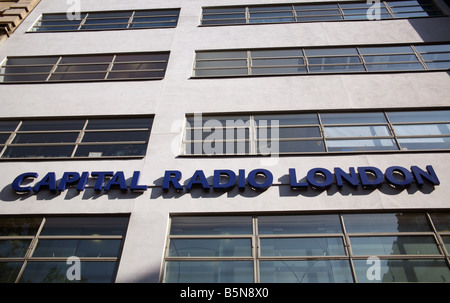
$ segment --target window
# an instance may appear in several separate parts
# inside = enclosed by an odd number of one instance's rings
[[[255,155],[288,154],[373,152],[429,151],[434,150],[450,150],[450,110],[430,110],[414,111],[361,112],[335,112],[276,114],[262,114],[223,116],[187,116],[182,155]]]
[[[41,159],[46,158],[50,159],[61,158],[96,158],[141,157],[145,156],[153,119],[149,117],[138,117],[134,118],[123,118],[107,119],[103,118],[83,119],[43,120],[0,121],[0,159]]]
[[[31,83],[54,82],[87,81],[140,80],[144,80],[163,79],[167,65],[169,55],[168,51],[163,53],[142,53],[120,54],[82,55],[49,56],[41,57],[8,57],[6,61],[0,68],[0,83]]]
[[[128,223],[128,217],[84,216],[71,217],[67,216],[49,216],[47,217],[0,217],[0,283],[7,283],[22,282],[29,283],[59,283],[64,282],[105,283],[114,282]],[[66,263],[68,258],[74,256],[80,259],[80,280],[69,280],[66,274],[73,263]]]
[[[179,14],[179,9],[166,9],[162,10],[140,10],[101,12],[82,12],[78,20],[69,19],[67,13],[49,14],[44,14],[32,28],[30,32],[76,31],[107,30],[147,28],[165,28],[176,27]]]
[[[363,46],[353,47],[347,46],[337,47],[273,49],[267,49],[204,51],[197,51],[193,77],[226,77],[272,75],[293,75],[298,74],[341,73],[391,72],[421,71],[428,70],[448,70],[450,66],[450,44],[445,43],[441,44],[393,45]]]
[[[270,5],[260,5],[229,7],[207,7],[203,8],[202,21],[202,25],[227,25],[265,23],[306,22],[312,22],[317,21],[321,22],[347,20],[370,20],[368,16],[375,17],[373,11],[373,3],[362,2],[340,3],[302,4]],[[390,19],[405,18],[424,17],[443,16],[442,11],[436,6],[432,0],[413,0],[411,1],[380,1],[379,12],[380,19]]]
[[[223,283],[249,283],[253,282],[268,283],[320,283],[385,282],[450,282],[449,253],[449,228],[448,224],[450,217],[448,213],[407,213],[398,212],[394,213],[261,215],[223,216],[172,216],[165,256],[165,265],[163,282],[174,283]],[[366,261],[371,255],[380,258],[380,278],[368,281],[367,273],[372,265]]]

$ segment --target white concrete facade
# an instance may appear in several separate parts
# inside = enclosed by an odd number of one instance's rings
[[[331,75],[312,75],[248,78],[192,79],[193,63],[196,50],[278,47],[291,47],[431,42],[450,41],[450,17],[373,21],[327,22],[199,27],[202,6],[244,5],[289,2],[282,0],[219,0],[204,1],[198,0],[128,0],[81,0],[81,11],[90,11],[163,8],[181,8],[177,28],[83,32],[35,33],[26,32],[43,13],[61,13],[68,9],[66,2],[58,0],[43,0],[0,48],[0,63],[8,56],[20,56],[113,53],[147,51],[171,51],[168,66],[164,80],[112,82],[25,84],[0,85],[0,118],[113,116],[155,114],[146,157],[136,160],[0,161],[0,214],[131,214],[116,282],[159,282],[170,213],[247,213],[286,211],[314,211],[412,209],[449,209],[450,157],[446,152],[420,153],[393,153],[303,156],[285,156],[273,159],[258,157],[180,157],[181,126],[187,113],[240,113],[346,109],[443,108],[450,106],[450,78],[448,72],[428,72]],[[386,184],[374,191],[330,188],[324,191],[313,190],[294,192],[289,187],[288,168],[296,168],[300,179],[313,167],[323,167],[331,170],[335,167],[375,166],[382,170],[395,165],[406,167],[432,165],[442,184],[433,188],[394,190]],[[46,191],[22,196],[12,192],[11,181],[22,172],[35,171],[41,176],[53,170],[59,179],[65,171],[107,171],[124,171],[127,178],[131,178],[133,171],[141,171],[140,183],[149,185],[149,190],[140,194],[115,191],[97,194],[90,188],[80,193],[70,189],[58,195]],[[243,193],[235,189],[227,193],[203,192],[200,188],[188,193],[161,192],[162,178],[166,170],[180,170],[183,174],[183,183],[199,168],[209,177],[215,169],[251,170],[264,167],[274,174],[274,185],[264,192],[256,192],[247,187]],[[450,10],[442,1],[436,1],[448,15]]]

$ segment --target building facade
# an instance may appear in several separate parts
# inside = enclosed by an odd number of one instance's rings
[[[442,0],[385,1],[368,3],[359,1],[266,0],[156,1],[83,0],[77,1],[42,0],[0,48],[0,261],[2,282],[272,282],[450,282],[450,217],[449,199],[450,103],[450,7]]]

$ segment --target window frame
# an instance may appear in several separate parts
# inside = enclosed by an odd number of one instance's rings
[[[432,215],[443,213],[439,210],[416,210],[410,211],[406,210],[390,210],[388,211],[360,212],[329,212],[325,213],[309,212],[297,213],[299,212],[275,213],[242,213],[238,216],[247,217],[251,217],[252,233],[243,235],[239,234],[233,235],[206,235],[202,234],[182,235],[172,235],[169,227],[166,237],[166,242],[164,250],[164,257],[161,269],[160,280],[161,283],[166,283],[167,274],[166,269],[167,262],[176,261],[253,261],[254,266],[253,275],[254,283],[260,283],[260,261],[328,261],[339,260],[348,261],[352,279],[351,283],[358,283],[357,272],[353,262],[357,260],[362,260],[366,261],[369,257],[375,256],[382,260],[439,260],[444,261],[450,271],[450,255],[444,241],[441,237],[449,237],[450,231],[441,231],[437,230],[433,222]],[[169,255],[170,244],[172,239],[180,239],[178,238],[193,239],[212,239],[235,238],[245,238],[252,239],[251,245],[252,253],[252,257],[194,257],[186,256],[178,257]],[[395,213],[408,214],[423,214],[429,226],[429,231],[413,232],[404,231],[392,232],[348,232],[346,229],[345,215],[358,213],[367,214],[391,214]],[[351,239],[353,237],[388,237],[386,236],[397,237],[405,236],[412,237],[433,237],[438,254],[410,254],[358,255],[353,253]],[[277,239],[296,238],[300,239],[315,238],[338,238],[342,240],[344,255],[321,255],[299,256],[262,256],[261,251],[261,240],[270,238]],[[307,233],[263,234],[258,232],[259,221],[259,217],[274,216],[290,216],[294,215],[313,216],[319,216],[324,214],[338,217],[341,228],[341,232]],[[218,218],[224,218],[237,215],[232,213],[210,214],[198,214],[172,213],[169,217],[169,221],[168,226],[171,226],[173,218],[215,216]],[[450,213],[444,211],[444,214],[450,215]]]
[[[112,146],[119,145],[145,145],[144,151],[147,151],[150,139],[151,132],[154,120],[154,115],[141,115],[137,116],[103,116],[81,117],[71,117],[43,118],[4,120],[0,120],[0,122],[17,122],[16,126],[14,130],[6,131],[0,131],[0,135],[9,135],[5,143],[0,144],[0,161],[11,161],[36,160],[40,161],[45,160],[83,160],[122,159],[140,159],[146,156],[146,152],[142,155],[100,156],[90,155],[92,156],[76,156],[79,147],[86,146],[108,145]],[[34,147],[46,147],[73,146],[72,151],[70,156],[51,156],[11,157],[5,158],[4,156],[9,147]],[[140,132],[144,131],[148,132],[147,141],[106,141],[102,142],[88,141],[83,141],[85,134],[99,132],[113,132]],[[55,121],[60,121],[65,119],[68,121],[85,120],[81,129],[57,130],[28,130],[20,131],[23,122],[34,121],[38,122]],[[14,139],[21,134],[54,134],[74,133],[78,133],[75,141],[67,142],[58,142],[48,143],[44,142],[24,143],[13,143]],[[87,129],[89,125],[89,121],[109,120],[113,121],[123,119],[131,120],[136,119],[148,119],[152,122],[147,128],[115,128],[93,129]]]
[[[33,255],[38,245],[40,240],[119,240],[121,241],[118,252],[116,257],[78,257],[82,263],[85,262],[115,262],[115,268],[110,282],[113,283],[116,278],[117,272],[121,257],[129,222],[129,215],[45,215],[36,215],[16,216],[2,215],[0,218],[24,218],[22,217],[37,219],[41,221],[36,231],[33,235],[22,236],[18,235],[8,236],[0,236],[0,241],[17,240],[30,240],[30,243],[23,257],[0,257],[0,263],[17,262],[22,262],[22,264],[14,282],[9,283],[19,283],[29,263],[50,262],[62,262],[64,265],[70,256],[64,257],[34,257]],[[89,235],[66,235],[62,234],[58,235],[41,235],[48,218],[66,218],[70,219],[85,218],[120,218],[127,219],[127,223],[123,235],[101,235],[97,234]]]
[[[160,9],[147,9],[125,10],[99,11],[86,11],[80,12],[80,20],[76,20],[79,24],[69,25],[55,25],[39,26],[38,23],[44,21],[72,21],[74,20],[61,19],[43,20],[43,16],[50,16],[67,15],[67,13],[42,13],[37,20],[29,29],[26,33],[47,33],[70,32],[81,32],[119,30],[151,29],[157,29],[174,28],[177,26],[181,8],[162,8]],[[113,19],[125,19],[128,17],[97,17],[90,20],[106,20],[110,19],[114,21],[110,23],[100,24],[105,25],[126,25],[126,28],[98,28],[88,29],[82,28],[87,20],[89,20],[89,14],[104,14],[125,13],[130,11],[130,16],[126,23],[121,22],[117,23]],[[167,17],[173,17],[175,21],[159,21],[139,22],[135,22],[135,18],[153,18],[151,17],[145,17],[139,16],[135,17],[135,13],[146,12],[164,12],[167,11],[169,14],[154,16],[154,18]],[[156,24],[161,23],[174,23],[173,25],[169,25],[153,27],[150,26],[146,27],[132,27],[133,24],[152,24],[152,23]],[[35,30],[36,28],[47,27],[62,27],[60,28],[69,27],[74,27],[77,26],[77,29],[66,29],[42,31]],[[177,13],[171,14],[169,12],[172,11],[177,11]]]
[[[280,156],[305,155],[359,154],[381,153],[430,152],[449,152],[450,148],[408,149],[399,142],[403,139],[419,139],[448,138],[450,141],[450,134],[417,135],[400,135],[396,133],[395,126],[400,125],[408,125],[412,126],[449,124],[450,121],[427,121],[405,122],[391,122],[389,118],[389,113],[404,112],[409,112],[413,113],[417,112],[448,111],[448,108],[420,108],[404,109],[394,109],[352,110],[285,112],[274,112],[234,113],[229,115],[231,121],[235,121],[237,119],[249,121],[248,125],[240,128],[248,129],[248,140],[244,140],[249,146],[248,152],[242,153],[231,153],[223,147],[224,153],[210,154],[205,153],[203,149],[203,144],[215,141],[203,140],[196,140],[197,138],[188,138],[186,133],[196,130],[202,130],[210,128],[204,126],[205,121],[219,117],[226,118],[226,114],[219,113],[209,114],[202,114],[202,126],[188,124],[188,119],[192,119],[196,115],[190,114],[186,115],[180,143],[179,157],[217,157],[250,156],[264,156],[264,153],[257,151],[262,146],[259,142],[270,142],[274,141],[279,142],[297,142],[314,141],[323,143],[323,151],[284,151],[278,150],[275,155]],[[317,116],[317,123],[308,122],[306,125],[301,123],[284,125],[279,123],[278,128],[306,128],[311,127],[318,128],[320,136],[293,137],[272,139],[266,130],[267,138],[259,138],[258,135],[260,129],[272,127],[272,122],[268,125],[257,125],[254,117],[261,116],[274,117],[267,121],[282,121],[283,116],[296,115],[308,114]],[[326,127],[359,127],[362,126],[384,126],[389,135],[355,136],[326,137]],[[363,114],[366,113],[373,113],[382,114],[385,122],[341,123],[324,123],[321,117],[325,114]],[[330,142],[345,141],[372,140],[391,140],[391,144],[385,146],[393,148],[379,149],[330,150],[329,146]],[[216,141],[225,144],[231,142],[234,144],[233,150],[235,150],[242,141],[233,136],[233,141],[229,138]],[[196,149],[194,144],[202,144],[202,154],[196,154]]]

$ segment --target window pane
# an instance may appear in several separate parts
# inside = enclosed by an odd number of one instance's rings
[[[305,49],[305,52],[307,56],[326,56],[347,55],[358,55],[356,48],[322,48],[318,49]]]
[[[436,137],[438,138],[415,138],[407,139],[399,138],[398,141],[403,151],[404,150],[422,150],[445,149],[450,149],[450,137],[440,137],[442,138]]]
[[[170,235],[208,235],[231,234],[252,234],[252,218],[245,216],[225,217],[222,216],[218,217],[172,217]]]
[[[364,61],[367,63],[375,63],[396,62],[412,62],[410,61],[418,62],[416,55],[412,54],[409,54],[405,55],[379,55],[375,56],[369,55],[364,56]]]
[[[221,52],[197,52],[196,55],[196,59],[246,59],[247,57],[247,51],[223,51]]]
[[[450,69],[450,62],[448,61],[444,61],[446,62],[427,62],[426,64],[429,69]]]
[[[237,257],[252,256],[252,246],[251,239],[171,239],[170,241],[169,256],[176,257]]]
[[[150,128],[152,124],[153,118],[134,118],[132,119],[95,119],[89,120],[88,124],[86,128],[88,130],[111,129],[127,129]]]
[[[134,16],[134,17],[151,16],[172,16],[176,15],[176,17],[179,13],[179,9],[173,9],[171,10],[153,10],[135,11]]]
[[[58,60],[60,56],[56,56],[52,57],[16,57],[8,58],[6,64],[6,66],[13,65],[51,65],[55,64]]]
[[[385,123],[387,122],[385,118],[383,113],[327,113],[320,114],[321,120],[323,124],[348,124],[369,123]]]
[[[328,151],[366,151],[389,150],[399,150],[394,140],[390,139],[362,139],[360,140],[354,139],[352,140],[327,140]]]
[[[281,74],[289,74],[306,73],[306,67],[275,67],[271,68],[267,67],[268,68],[262,68],[254,67],[251,72],[255,75],[260,75]]]
[[[267,142],[270,144],[278,144],[279,148],[278,149],[280,153],[286,153],[293,152],[291,153],[308,152],[324,152],[325,150],[323,142],[323,140],[306,140],[302,141],[277,141]]]
[[[196,67],[199,68],[211,68],[232,67],[247,67],[247,60],[245,59],[243,60],[218,60],[198,61],[196,63]]]
[[[252,66],[273,66],[286,65],[284,66],[293,65],[303,65],[304,63],[303,58],[286,58],[284,59],[253,59],[252,62]]]
[[[394,123],[401,122],[441,122],[450,121],[450,110],[444,110],[440,111],[416,111],[394,112],[387,112],[390,121]]]
[[[278,5],[276,6],[253,6],[255,7],[250,6],[249,9],[250,12],[263,12],[270,11],[274,12],[279,11],[292,11],[292,6],[290,5]]]
[[[399,136],[404,136],[425,135],[446,135],[450,134],[450,124],[421,124],[419,125],[394,125],[395,133]]]
[[[120,235],[124,236],[125,234],[128,223],[128,218],[124,217],[80,217],[76,218],[64,217],[48,217],[41,233],[41,235]]]
[[[16,121],[0,121],[0,131],[13,131],[17,128],[18,122]]]
[[[351,237],[350,240],[353,254],[358,255],[366,255],[370,256],[375,255],[400,255],[409,254],[413,255],[424,254],[440,254],[433,236],[388,236],[384,237]]]
[[[90,56],[63,56],[63,57],[58,64],[69,64],[74,63],[78,64],[87,63],[109,63],[113,60],[113,55],[92,55]]]
[[[113,156],[117,157],[128,156],[142,156],[146,154],[147,144],[107,144],[105,145],[79,145],[75,154],[75,157],[100,157]]]
[[[341,126],[337,127],[325,127],[325,133],[326,137],[362,137],[391,136],[390,132],[387,126]]]
[[[398,54],[409,53],[413,54],[414,53],[411,47],[409,46],[388,46],[384,47],[359,47],[359,49],[360,53],[364,55],[373,54]]]
[[[244,24],[246,23],[246,19],[230,19],[228,20],[203,20],[202,23],[204,25],[214,25],[231,24]]]
[[[317,64],[321,65],[326,64],[344,64],[357,63],[361,63],[361,60],[356,56],[343,56],[341,57],[314,57],[308,58],[308,63],[311,64]]]
[[[44,157],[42,158],[49,157],[70,157],[72,153],[75,146],[73,145],[65,145],[63,146],[9,146],[6,150],[2,157],[3,158],[35,158]]]
[[[14,283],[19,273],[22,266],[22,262],[0,262],[0,283]]]
[[[345,255],[345,252],[342,238],[338,237],[332,238],[264,238],[260,239],[260,244],[261,256],[328,256]]]
[[[24,133],[19,133],[14,137],[13,143],[56,143],[71,142],[75,142],[79,134],[80,133],[42,133],[38,134],[34,133],[30,134]]]
[[[301,49],[277,49],[273,50],[252,50],[251,53],[251,57],[254,58],[264,58],[295,57],[302,57],[303,53]]]
[[[261,123],[265,123],[265,125],[269,125],[274,124],[276,120],[279,126],[286,125],[296,125],[315,124],[319,124],[317,114],[289,114],[285,115],[281,114],[279,115],[254,115],[254,119],[258,126],[263,124]]]
[[[85,120],[50,120],[46,121],[23,121],[21,126],[19,130],[22,131],[39,131],[62,130],[81,130],[85,124]]]
[[[125,131],[123,132],[86,132],[83,138],[83,142],[108,142],[141,141],[147,141],[149,136],[149,131]]]
[[[248,75],[248,69],[246,68],[240,68],[242,69],[234,68],[230,68],[226,69],[209,69],[201,70],[199,69],[195,70],[195,76],[199,77],[206,76],[233,76],[244,75]]]
[[[320,131],[318,127],[299,127],[295,128],[291,127],[284,127],[280,128],[259,128],[257,133],[259,137],[275,139],[280,138],[296,138],[317,137],[321,137]]]
[[[5,144],[8,139],[9,139],[10,135],[11,134],[0,134],[0,144]]]
[[[385,232],[425,232],[432,231],[427,221],[425,214],[419,213],[381,213],[377,214],[347,214],[343,215],[347,233]]]
[[[114,63],[134,62],[151,61],[167,61],[170,54],[166,53],[136,53],[134,54],[117,54],[116,59],[115,58]]]
[[[354,72],[361,71],[361,72],[365,71],[364,66],[362,65],[356,64],[358,65],[333,65],[315,66],[311,66],[310,64],[309,69],[310,73],[325,73],[344,72]]]
[[[354,260],[353,263],[355,269],[358,282],[439,282],[450,282],[450,271],[444,260],[380,260],[381,270],[380,268],[381,274],[380,280],[367,280],[367,272],[372,263],[367,264],[365,260]]]
[[[107,70],[109,65],[105,64],[102,65],[98,64],[91,64],[89,65],[59,65],[55,72],[60,73],[60,72],[65,73],[81,72],[86,71],[97,71],[102,72]]]
[[[0,236],[33,236],[36,234],[39,227],[42,221],[42,218],[0,218]]]
[[[435,227],[438,232],[450,231],[450,214],[446,213],[432,213],[431,216],[433,223]]]
[[[292,234],[331,233],[342,233],[342,230],[339,216],[335,215],[296,215],[294,216],[262,216],[258,217],[258,232],[261,234]]]
[[[169,283],[250,283],[254,282],[253,273],[253,261],[167,261],[166,264],[164,282]]]
[[[28,249],[31,242],[31,240],[0,240],[0,258],[5,258],[24,257]],[[0,269],[1,267],[1,263],[0,263]]]
[[[26,283],[66,283],[70,282],[77,283],[114,283],[117,264],[116,262],[80,262],[81,268],[80,267],[81,281],[75,280],[71,281],[67,279],[66,273],[72,264],[66,264],[66,262],[28,262],[24,272],[19,282]]]
[[[450,236],[441,236],[442,240],[444,243],[445,247],[448,253],[449,251],[450,253]]]
[[[52,240],[40,239],[32,257],[68,257],[72,256],[83,257],[118,257],[122,240],[119,239],[115,240],[106,240],[102,239],[88,240],[76,239],[78,240]]]
[[[316,260],[308,261],[294,261],[289,260],[285,261],[260,261],[260,277],[261,283],[351,283],[353,280],[350,268],[349,262],[345,260],[326,260],[320,261]]]
[[[414,70],[422,70],[424,69],[421,63],[397,63],[393,64],[366,64],[368,71],[393,71]]]
[[[63,73],[59,74],[53,73],[49,80],[50,81],[63,81],[84,80],[104,80],[106,75],[106,73],[78,73],[74,74],[66,73],[68,74]]]
[[[440,44],[436,45],[415,45],[415,47],[418,51],[422,53],[435,52],[450,52],[450,44]]]

